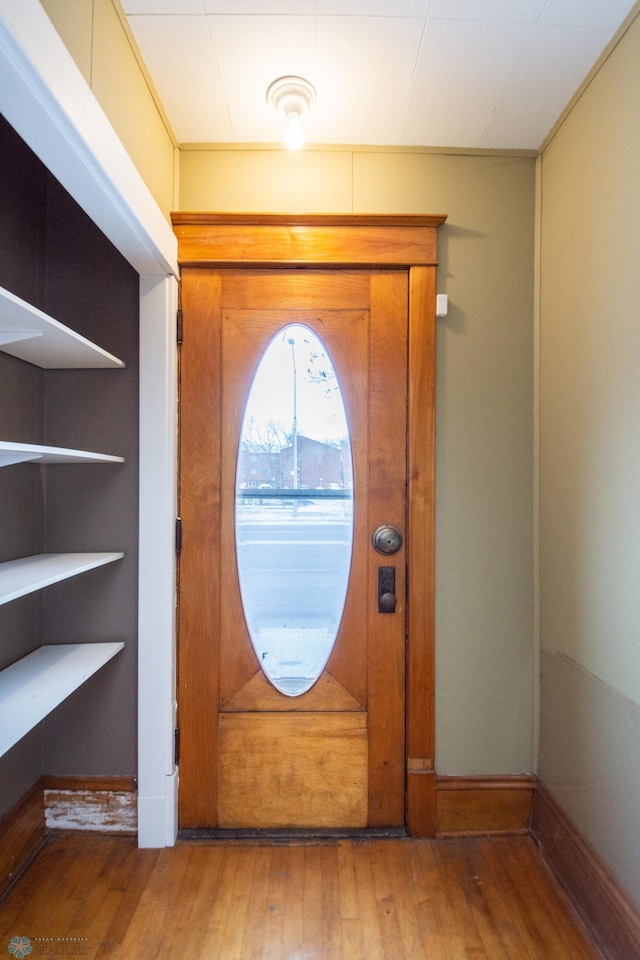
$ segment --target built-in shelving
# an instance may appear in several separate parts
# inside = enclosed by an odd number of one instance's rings
[[[0,604],[6,603],[25,595],[81,573],[123,558],[124,554],[120,552],[108,553],[82,553],[40,554],[0,563]]]
[[[119,359],[4,288],[0,286],[0,349],[20,359],[47,369],[80,368],[122,368],[125,364]]]
[[[0,755],[4,754],[73,692],[125,647],[121,642],[44,645],[17,662],[0,672]]]
[[[121,463],[125,461],[122,457],[60,447],[0,441],[0,467],[18,463],[33,461],[40,463]]]
[[[0,522],[10,532],[0,560],[0,599],[0,741],[0,772],[10,778],[16,768],[27,785],[41,775],[43,755],[50,774],[69,768],[82,771],[82,731],[88,727],[98,740],[104,727],[108,742],[113,719],[125,708],[128,721],[135,717],[133,704],[120,705],[121,694],[113,685],[129,684],[136,657],[127,639],[135,636],[135,573],[122,566],[123,557],[136,544],[136,465],[128,455],[138,410],[131,400],[137,385],[137,346],[135,333],[138,301],[136,275],[91,220],[38,161],[5,122],[1,122],[0,141],[7,175],[0,185],[0,217],[0,233],[4,240],[0,286],[0,399],[5,427],[0,430]],[[116,736],[115,746],[97,747],[95,763],[108,765],[113,754],[129,755]],[[49,750],[42,724],[57,717],[60,723],[55,750]],[[0,814],[16,799],[9,785],[0,790]],[[116,629],[104,629],[112,620]]]

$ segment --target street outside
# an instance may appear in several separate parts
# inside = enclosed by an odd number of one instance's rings
[[[353,503],[351,499],[313,499],[309,498],[285,499],[238,499],[236,516],[236,533],[239,577],[246,620],[256,654],[267,676],[281,692],[296,696],[310,688],[322,671],[331,653],[342,616],[351,560]]]

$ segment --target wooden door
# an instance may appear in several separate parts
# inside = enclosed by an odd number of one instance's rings
[[[260,828],[400,826],[404,824],[404,744],[405,564],[404,548],[388,558],[374,551],[370,535],[383,523],[405,529],[408,275],[405,271],[246,271],[195,269],[183,276],[183,318],[181,429],[183,555],[180,563],[181,669],[193,676],[198,688],[188,708],[197,712],[194,742],[181,745],[195,757],[202,775],[182,785],[182,824],[229,828]],[[329,353],[340,384],[350,428],[353,469],[354,529],[351,569],[344,612],[334,649],[320,678],[309,691],[293,698],[278,691],[267,678],[251,645],[239,589],[234,525],[236,468],[241,424],[249,388],[260,359],[272,338],[292,322],[317,333]],[[394,613],[378,612],[379,566],[395,567],[397,605]]]
[[[181,214],[174,217],[182,267],[183,341],[181,351],[181,507],[183,538],[180,573],[178,688],[180,732],[180,824],[182,828],[390,827],[405,824],[412,835],[431,835],[435,828],[435,776],[433,756],[433,419],[436,226],[445,218],[247,217]],[[265,677],[248,638],[238,586],[234,536],[235,469],[243,407],[256,364],[270,337],[292,320],[318,332],[333,361],[343,392],[350,424],[355,494],[354,548],[347,600],[335,648],[321,677],[309,691],[296,698],[284,696]],[[371,543],[372,531],[387,522],[406,532],[408,545],[390,558],[377,555]],[[378,567],[391,564],[396,568],[397,611],[390,615],[378,611]],[[409,558],[413,590],[405,601],[405,562]]]

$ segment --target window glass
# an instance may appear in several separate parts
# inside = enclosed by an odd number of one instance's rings
[[[353,475],[349,430],[339,380],[325,346],[308,327],[289,324],[272,339],[261,358],[253,378],[242,422],[237,468],[235,529],[239,581],[246,622],[257,658],[268,679],[283,693],[295,697],[309,690],[321,674],[333,649],[342,617],[350,570],[353,535]]]

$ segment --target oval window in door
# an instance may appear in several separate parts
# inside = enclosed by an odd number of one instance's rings
[[[271,340],[261,358],[252,380],[242,423],[237,464],[235,528],[238,574],[246,624],[258,662],[271,683],[284,695],[299,696],[311,688],[323,672],[336,640],[344,608],[350,571],[353,537],[353,476],[350,437],[339,380],[323,342],[309,328],[295,324],[281,329]]]

